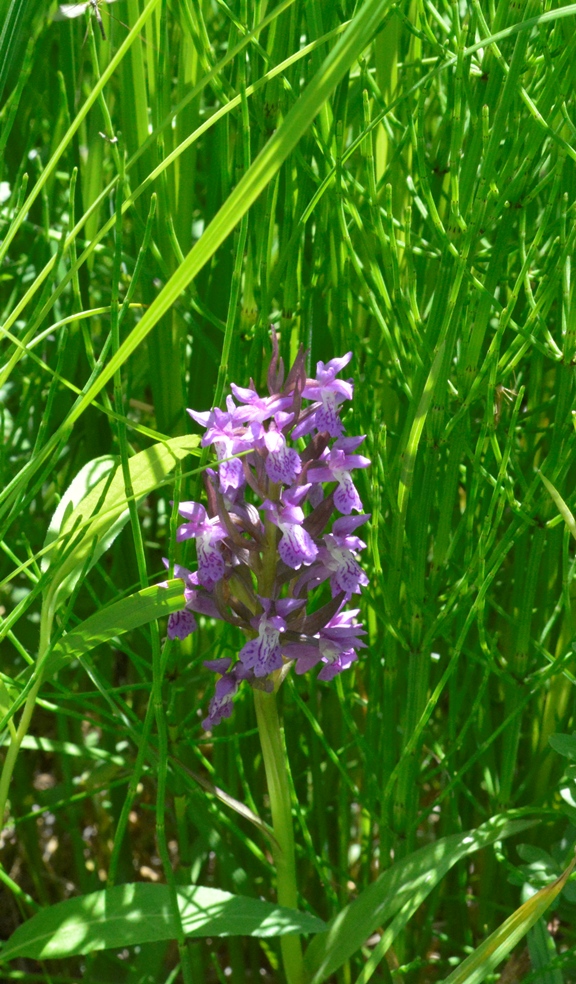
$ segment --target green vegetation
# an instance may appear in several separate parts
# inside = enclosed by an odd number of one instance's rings
[[[37,0],[0,0],[0,470],[0,716],[2,723],[0,938],[9,938],[0,980],[126,984],[268,981],[315,984],[478,982],[485,979],[554,984],[576,980],[575,887],[569,868],[576,844],[575,619],[576,290],[570,268],[576,245],[576,6],[530,0],[124,0],[100,7],[105,39],[92,9],[74,19]],[[364,506],[372,515],[363,563],[370,580],[359,601],[368,635],[358,662],[331,683],[289,673],[279,693],[295,834],[299,912],[276,905],[275,843],[253,694],[241,689],[232,716],[207,737],[202,724],[215,682],[202,661],[235,656],[247,640],[236,627],[199,616],[199,630],[183,641],[166,641],[166,615],[182,606],[182,581],[156,587],[167,575],[161,557],[194,567],[191,542],[176,544],[177,502],[201,497],[203,469],[215,462],[185,410],[220,406],[231,381],[265,390],[272,323],[287,365],[305,345],[309,368],[352,350],[355,397],[344,417],[347,434],[363,434],[372,466],[356,476]],[[304,972],[290,970],[293,928],[303,935]]]

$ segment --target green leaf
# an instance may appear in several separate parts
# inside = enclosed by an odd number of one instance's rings
[[[52,675],[70,659],[87,654],[99,645],[126,632],[139,627],[155,619],[184,608],[185,604],[182,579],[175,579],[167,582],[167,587],[156,585],[144,589],[97,612],[59,640],[39,666],[44,678],[48,675]]]
[[[576,761],[576,732],[571,735],[561,734],[553,734],[549,736],[549,742],[553,749],[561,755]]]
[[[576,857],[561,876],[552,883],[536,893],[521,906],[493,933],[446,978],[443,984],[478,984],[491,974],[498,965],[537,922],[562,890],[576,863]]]
[[[83,954],[100,949],[117,948],[176,938],[176,927],[171,911],[168,885],[133,883],[67,900],[44,909],[19,927],[11,936],[1,954],[2,961],[23,957],[41,960]],[[298,933],[317,933],[326,930],[326,924],[311,914],[202,886],[177,886],[177,892],[182,923],[186,936],[193,937],[237,935],[267,937]]]
[[[112,455],[104,455],[87,462],[77,474],[63,494],[50,522],[43,547],[47,548],[57,540],[63,530],[69,526],[68,522],[72,514],[98,482],[106,478],[114,468],[118,467],[118,459]],[[56,544],[54,550],[46,552],[42,558],[41,567],[43,571],[47,570],[56,557]]]
[[[77,540],[76,544],[59,565],[50,589],[52,605],[56,607],[74,588],[83,570],[90,569],[110,546],[127,521],[129,515],[122,469],[118,464],[111,478],[110,473],[117,460],[105,455],[88,463],[77,475],[65,493],[51,521],[45,544],[52,547],[43,559],[43,570],[58,563],[59,547],[71,540]],[[198,446],[198,435],[187,435],[155,444],[131,458],[129,464],[132,487],[136,501],[141,500],[158,486],[172,470],[175,464]]]
[[[507,821],[505,817],[495,817],[476,830],[443,838],[415,852],[383,873],[352,903],[340,912],[329,924],[327,933],[312,942],[305,955],[305,964],[311,984],[319,984],[332,974],[361,947],[371,934],[407,904],[413,912],[456,862],[462,858],[498,840],[514,835],[532,825],[534,821]]]

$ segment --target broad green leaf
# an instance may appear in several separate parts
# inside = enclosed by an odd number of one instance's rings
[[[549,743],[555,751],[561,755],[569,758],[572,760],[576,760],[576,732],[571,735],[561,734],[553,734],[549,736]]]
[[[537,922],[562,890],[576,863],[576,857],[561,876],[552,883],[536,893],[523,904],[493,933],[444,980],[443,984],[478,984],[494,971],[498,965]]]
[[[70,659],[87,654],[99,645],[155,619],[184,608],[183,582],[178,578],[167,582],[167,587],[156,585],[144,589],[97,612],[59,640],[39,666],[44,678],[53,674]]]
[[[44,566],[56,565],[59,551],[70,539],[77,540],[76,545],[59,565],[50,589],[52,604],[57,605],[72,591],[87,563],[91,567],[110,546],[129,518],[122,468],[118,464],[111,478],[108,456],[91,461],[78,474],[65,494],[52,519],[45,545],[55,544],[47,554]],[[195,435],[187,435],[155,444],[131,458],[129,464],[132,487],[137,502],[156,488],[172,470],[174,465],[197,447],[200,438]],[[93,477],[99,476],[94,484]]]
[[[112,470],[118,466],[118,458],[112,455],[105,455],[96,458],[86,463],[74,478],[64,493],[53,515],[49,525],[44,544],[45,549],[60,536],[60,534],[68,525],[68,521],[71,515],[94,487],[101,480],[106,478]],[[42,571],[47,570],[55,558],[57,554],[56,550],[44,553],[41,562]]]
[[[456,862],[462,858],[496,841],[516,834],[532,825],[533,821],[507,821],[505,817],[495,817],[476,830],[443,838],[419,850],[381,874],[357,899],[341,911],[329,924],[327,933],[312,942],[305,955],[305,964],[311,984],[319,984],[332,974],[361,947],[369,936],[406,905],[413,912]]]
[[[14,932],[1,952],[2,961],[23,957],[41,960],[83,954],[99,949],[118,948],[163,940],[175,939],[177,934],[171,910],[168,886],[159,884],[131,883],[58,903],[37,913]],[[298,933],[318,933],[326,930],[326,924],[313,915],[251,898],[235,895],[215,889],[192,885],[176,887],[183,929],[187,937],[222,936],[235,935],[269,937]]]

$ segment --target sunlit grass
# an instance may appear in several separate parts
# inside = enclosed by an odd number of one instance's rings
[[[287,364],[304,343],[311,366],[352,349],[356,396],[345,423],[349,433],[366,433],[372,467],[357,483],[372,520],[363,608],[370,644],[359,664],[330,685],[293,677],[281,691],[293,789],[301,907],[329,920],[381,871],[423,845],[508,812],[542,819],[522,839],[567,864],[576,835],[557,792],[563,764],[547,739],[574,729],[574,550],[569,531],[542,476],[574,512],[576,305],[570,265],[576,238],[575,11],[515,2],[364,4],[373,17],[346,31],[360,3],[242,1],[171,4],[121,0],[102,11],[107,42],[89,17],[53,22],[45,5],[2,2],[2,61],[0,253],[2,482],[0,496],[1,580],[1,714],[25,687],[39,644],[41,599],[51,583],[41,559],[50,518],[75,475],[93,458],[112,454],[124,464],[155,442],[191,432],[186,406],[205,411],[221,399],[227,382],[264,384],[272,321]],[[116,883],[165,877],[154,836],[159,738],[151,716],[145,725],[164,622],[119,636],[42,687],[13,778],[3,868],[8,878],[0,914],[5,937],[32,911],[25,895],[44,905],[103,887],[112,867]],[[211,687],[201,661],[237,653],[242,635],[231,626],[200,620],[199,633],[169,650],[163,689],[167,742],[166,829],[175,879],[274,900],[273,872],[265,836],[192,778],[198,774],[266,818],[264,775],[250,692],[238,698],[233,717],[207,742],[201,726]],[[372,980],[442,981],[458,961],[518,907],[529,874],[512,841],[453,868],[398,937]],[[199,495],[201,460],[189,455],[175,481],[132,501],[130,520],[54,617],[57,632],[69,631],[105,605],[162,579],[174,520],[171,501]],[[120,959],[111,951],[53,964],[13,963],[22,980],[166,981],[178,962],[177,949],[150,943]],[[191,948],[195,981],[279,980],[277,940],[195,941]],[[572,909],[565,896],[557,904],[557,938],[530,936],[531,955],[556,945],[559,980],[574,980]],[[332,979],[353,983],[377,941],[374,937]],[[128,833],[113,855],[114,833],[123,814]],[[546,10],[545,18],[518,32],[519,23]]]

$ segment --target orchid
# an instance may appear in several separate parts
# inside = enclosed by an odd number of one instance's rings
[[[269,396],[260,397],[252,380],[248,389],[232,384],[225,410],[187,411],[205,430],[201,445],[215,447],[219,472],[208,468],[204,475],[207,503],[181,502],[177,508],[184,521],[177,529],[177,541],[195,539],[198,565],[195,573],[175,564],[174,575],[184,580],[186,608],[170,617],[168,637],[183,639],[197,628],[193,613],[223,619],[243,629],[248,637],[234,662],[230,658],[206,662],[205,666],[219,675],[204,727],[211,729],[231,714],[234,698],[242,682],[272,692],[292,664],[298,674],[319,666],[319,679],[329,681],[357,660],[364,630],[357,620],[359,609],[346,610],[347,601],[369,583],[357,557],[366,545],[355,532],[368,519],[351,473],[369,466],[369,459],[356,452],[365,437],[345,436],[340,416],[342,404],[353,397],[353,381],[337,378],[352,358],[352,354],[317,364],[315,378],[306,377],[304,350],[300,351],[285,381],[276,335],[272,330],[273,355],[268,372]],[[328,581],[332,600],[322,605],[310,604]],[[343,515],[332,520],[334,509]]]

